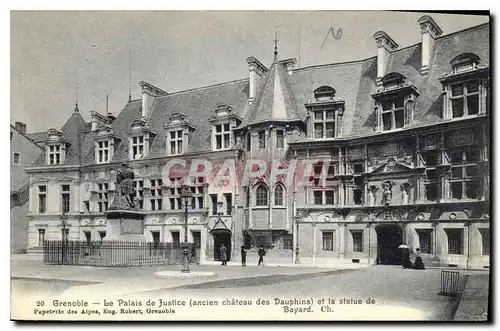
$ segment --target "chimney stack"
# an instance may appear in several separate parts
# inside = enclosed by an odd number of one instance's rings
[[[91,118],[91,130],[92,132],[97,131],[99,125],[99,121],[98,114],[95,110],[91,110],[90,112]]]
[[[432,59],[432,55],[434,44],[435,39],[441,35],[442,31],[434,20],[428,15],[423,15],[425,16],[420,17],[417,22],[419,23],[421,32],[421,74],[428,74],[430,64]]]
[[[141,115],[143,119],[147,119],[149,117],[150,111],[156,97],[167,95],[168,93],[153,85],[143,81],[138,84],[140,84],[142,91],[142,115]]]
[[[15,127],[17,131],[23,134],[26,134],[27,126],[25,123],[21,122],[15,122]]]
[[[278,62],[283,65],[283,66],[287,71],[289,75],[292,75],[293,70],[297,62],[296,58],[292,58],[284,60]]]
[[[248,103],[251,105],[255,97],[257,91],[257,87],[260,80],[260,78],[264,77],[269,70],[259,61],[254,57],[250,57],[246,59],[248,65],[249,71],[249,98]]]
[[[377,45],[377,84],[381,78],[385,76],[387,67],[388,60],[391,52],[397,49],[399,46],[396,42],[383,31],[377,31],[373,36],[376,41]]]

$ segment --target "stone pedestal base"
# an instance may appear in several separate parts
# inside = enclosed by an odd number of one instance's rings
[[[106,236],[102,241],[118,241],[141,242],[146,242],[147,240],[144,232],[145,228],[144,223],[144,219],[145,213],[138,210],[109,210],[106,214],[107,218],[106,229]]]

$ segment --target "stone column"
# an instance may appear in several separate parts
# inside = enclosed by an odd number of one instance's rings
[[[313,266],[316,262],[316,253],[317,249],[316,236],[316,223],[312,223],[313,239],[313,254],[312,258]]]

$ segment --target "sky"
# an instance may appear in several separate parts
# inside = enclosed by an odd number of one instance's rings
[[[130,74],[132,99],[140,99],[140,81],[146,81],[170,93],[193,88],[247,78],[249,73],[245,59],[253,55],[268,67],[272,62],[275,33],[278,34],[279,59],[296,57],[300,67],[364,59],[377,55],[373,34],[382,29],[403,48],[420,42],[420,30],[417,21],[424,13],[410,12],[351,11],[11,11],[10,69],[11,73],[11,122],[20,121],[27,124],[28,132],[45,131],[52,127],[60,128],[73,112],[77,97],[80,112],[89,121],[89,110],[106,113],[106,98],[108,94],[108,111],[117,115],[128,101]],[[430,13],[445,34],[488,22],[489,16],[480,16]],[[337,35],[338,39],[332,37],[331,30]]]

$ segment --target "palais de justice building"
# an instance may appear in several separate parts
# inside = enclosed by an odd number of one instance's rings
[[[177,92],[170,92],[142,81],[142,99],[128,101],[117,116],[92,111],[90,122],[83,119],[77,107],[62,128],[48,130],[43,145],[46,152],[27,170],[30,175],[29,250],[36,251],[45,241],[62,238],[61,215],[68,217],[66,229],[70,240],[106,241],[106,211],[114,194],[116,169],[125,161],[133,171],[137,202],[146,213],[143,236],[150,242],[183,242],[184,213],[179,184],[187,173],[181,169],[165,174],[162,169],[169,160],[187,160],[207,159],[217,168],[230,159],[239,167],[252,158],[287,165],[294,159],[315,162],[308,186],[290,186],[270,181],[268,172],[246,185],[213,182],[200,175],[191,186],[188,239],[199,247],[204,260],[218,259],[217,249],[222,242],[231,249],[231,259],[238,260],[240,244],[251,248],[261,244],[269,248],[268,259],[281,255],[300,263],[339,261],[350,263],[399,263],[399,244],[421,249],[425,263],[488,268],[490,251],[489,188],[490,123],[489,48],[489,23],[446,35],[432,18],[426,15],[413,24],[421,33],[421,42],[403,49],[384,31],[374,33],[374,56],[364,60],[296,68],[294,58],[281,60],[275,46],[273,62],[267,66],[254,57],[247,58],[248,78]],[[327,184],[318,177],[328,176]]]

